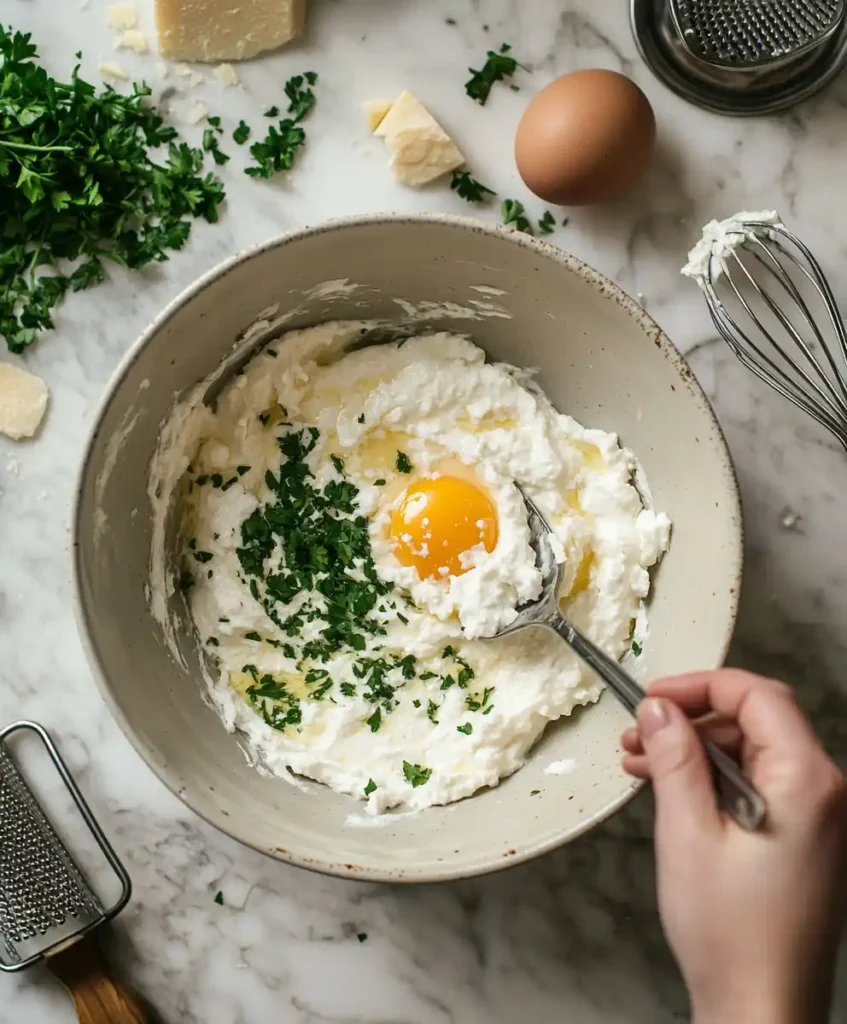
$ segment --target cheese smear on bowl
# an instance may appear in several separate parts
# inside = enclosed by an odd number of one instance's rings
[[[200,642],[209,656],[211,695],[228,729],[244,734],[257,763],[283,778],[298,773],[366,801],[369,813],[450,803],[494,784],[520,767],[547,724],[600,697],[600,684],[556,635],[533,628],[499,640],[484,639],[514,620],[517,606],[538,596],[540,583],[519,484],[551,523],[565,570],[562,607],[577,626],[615,658],[625,653],[650,584],[648,570],[668,547],[668,517],[645,506],[632,481],[635,459],[612,434],[585,428],[525,386],[526,373],[485,361],[484,352],[465,337],[442,333],[348,351],[367,324],[339,322],[293,332],[256,355],[182,434],[183,485],[181,489],[182,581]]]

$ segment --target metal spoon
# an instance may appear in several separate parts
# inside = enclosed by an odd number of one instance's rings
[[[489,639],[499,638],[531,626],[543,626],[556,632],[609,687],[627,710],[635,716],[639,704],[646,695],[644,690],[622,667],[583,635],[561,614],[558,598],[563,572],[562,564],[557,563],[548,537],[551,532],[549,525],[532,501],[522,492],[527,509],[531,545],[536,554],[536,562],[542,574],[542,594],[537,600],[518,609],[516,620]],[[733,759],[710,741],[705,741],[706,753],[714,769],[715,783],[720,806],[745,830],[754,831],[761,827],[767,814],[764,800]]]

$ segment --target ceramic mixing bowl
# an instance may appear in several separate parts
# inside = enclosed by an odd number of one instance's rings
[[[293,864],[344,876],[387,881],[430,881],[484,873],[534,857],[587,831],[624,804],[638,786],[621,772],[618,737],[628,717],[611,695],[548,728],[525,767],[497,787],[455,804],[391,819],[378,827],[361,827],[358,802],[314,782],[265,777],[248,764],[238,742],[204,701],[196,645],[181,622],[183,665],[172,656],[148,607],[151,523],[147,468],[173,401],[225,362],[243,362],[247,352],[273,334],[331,319],[372,318],[468,334],[495,360],[538,369],[537,379],[555,406],[588,425],[616,432],[641,460],[656,503],[674,521],[671,548],[654,575],[649,637],[637,668],[645,678],[721,664],[734,625],[741,564],[741,522],[738,492],[726,445],[709,405],[682,357],[641,307],[595,271],[551,245],[516,233],[457,218],[381,216],[342,221],[290,234],[239,254],[198,280],[164,310],[128,353],[108,389],[84,459],[75,512],[75,565],[81,628],[103,693],[126,734],[152,769],[195,812],[245,844]],[[544,774],[546,764],[567,757],[575,766],[567,776]]]

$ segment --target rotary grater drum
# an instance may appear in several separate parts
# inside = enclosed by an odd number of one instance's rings
[[[802,56],[825,42],[840,26],[845,14],[845,0],[669,0],[672,18],[682,41],[694,57],[710,65],[739,71],[760,69],[775,62],[791,61]]]

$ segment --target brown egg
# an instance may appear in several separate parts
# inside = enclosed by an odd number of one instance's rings
[[[582,205],[596,203],[616,197],[633,185],[644,173],[654,152],[656,130],[654,113],[646,96],[634,82],[617,72],[596,69],[578,71],[559,77],[539,92],[526,109],[518,126],[515,141],[515,156],[519,173],[530,190],[546,202],[562,205]]]

